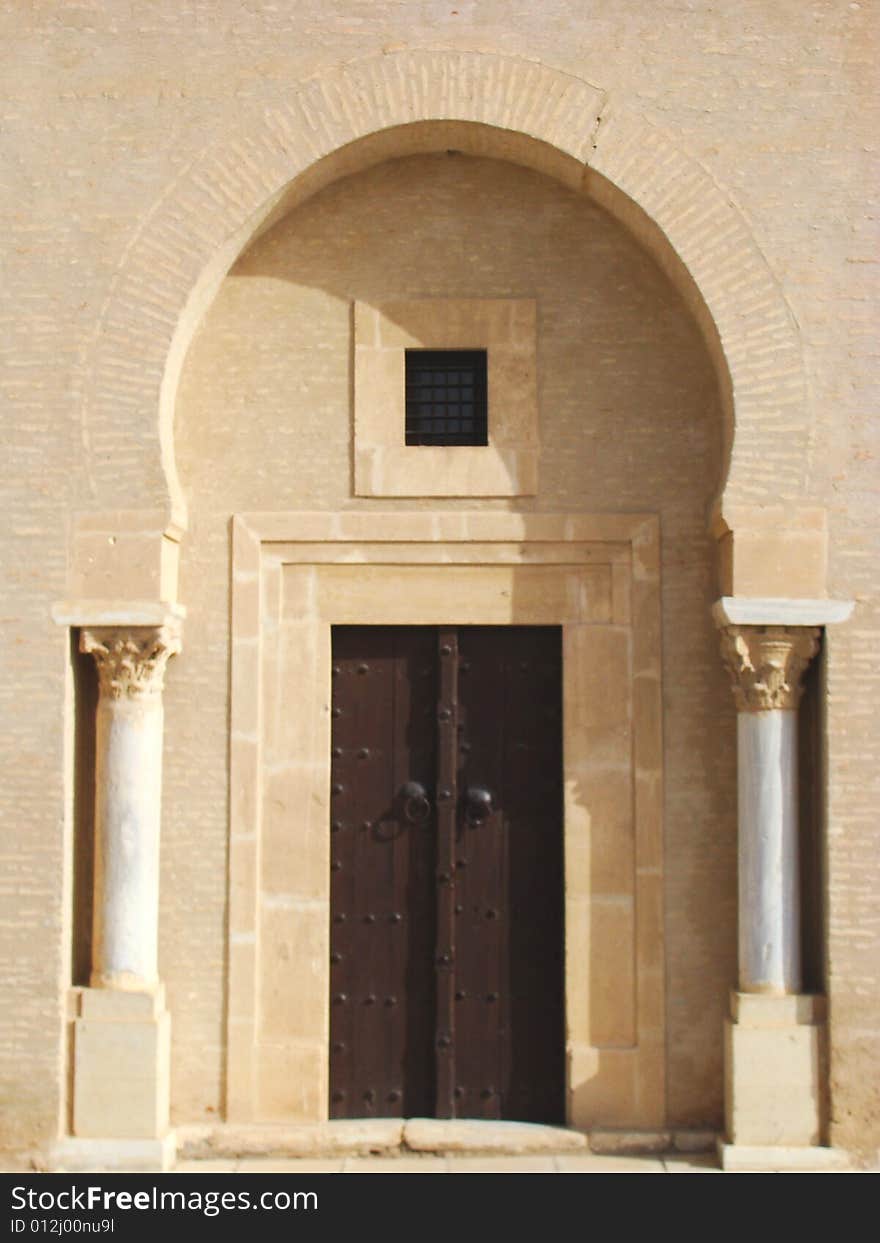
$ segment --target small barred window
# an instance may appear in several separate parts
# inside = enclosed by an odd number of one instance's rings
[[[405,445],[488,445],[487,407],[487,350],[411,350],[405,351],[406,394]]]

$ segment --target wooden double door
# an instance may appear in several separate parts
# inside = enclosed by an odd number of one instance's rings
[[[563,1122],[564,1116],[563,913],[561,631],[554,627],[337,627],[332,638],[330,1117],[432,1116]]]

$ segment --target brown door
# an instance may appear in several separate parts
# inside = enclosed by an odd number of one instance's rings
[[[333,630],[331,886],[331,1117],[409,1116],[476,1117],[558,1122],[564,1119],[562,786],[560,630],[552,627],[340,627]]]

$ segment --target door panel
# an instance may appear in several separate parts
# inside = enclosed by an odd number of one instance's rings
[[[561,634],[557,628],[462,628],[459,632],[460,821],[456,886],[460,910],[457,938],[457,1023],[457,1116],[560,1122],[564,1116],[563,916],[562,877]],[[487,789],[491,795],[490,811],[482,821],[480,803],[468,802],[467,791]]]
[[[419,780],[432,795],[435,783],[435,731],[436,671],[433,633],[426,629],[340,627],[333,630],[331,809],[331,1117],[431,1116],[434,1109],[434,988],[431,968],[434,940],[434,830],[432,806],[426,820],[419,819],[424,809],[413,799],[408,806],[400,791],[408,780]]]
[[[561,633],[557,627],[415,628],[340,627],[333,630],[333,725],[331,857],[331,1117],[436,1115],[560,1122],[564,1117],[561,675]],[[413,781],[425,787],[427,800],[414,793]]]

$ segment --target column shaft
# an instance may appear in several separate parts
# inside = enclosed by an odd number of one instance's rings
[[[800,920],[798,839],[797,708],[801,692],[801,675],[819,646],[817,628],[762,625],[726,626],[722,632],[722,654],[730,674],[738,712],[739,982],[740,991],[782,995],[799,992],[801,985]]]
[[[81,632],[81,648],[96,657],[100,688],[96,727],[96,761],[94,910],[91,987],[151,992],[158,984],[159,849],[163,730],[162,685],[167,658],[180,649],[179,627],[169,626],[88,628]]]
[[[771,710],[762,712],[741,712],[738,716],[739,920],[739,984],[741,991],[780,994],[801,991],[800,912],[798,873],[797,720],[796,711]]]
[[[157,957],[158,937],[160,808],[163,716],[161,697],[156,695],[134,699],[101,697],[97,713],[96,764],[96,841],[92,987],[153,988],[158,981]]]

